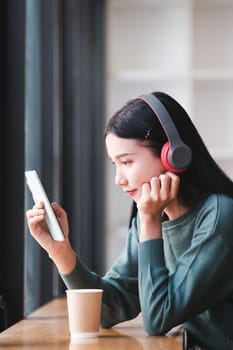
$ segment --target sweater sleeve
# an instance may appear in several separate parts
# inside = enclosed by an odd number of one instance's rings
[[[108,273],[103,277],[91,271],[83,264],[78,257],[75,269],[70,274],[61,276],[67,288],[99,288],[104,289],[101,318],[101,325],[106,328],[125,320],[133,319],[140,311],[139,297],[138,292],[138,236],[136,220],[129,231],[125,248],[122,253]]]
[[[175,271],[170,277],[166,268],[164,259],[163,240],[157,239],[143,242],[140,246],[139,253],[139,292],[145,328],[149,334],[164,334],[177,325],[189,320],[204,311],[215,305],[226,297],[233,289],[233,275],[232,271],[233,261],[233,239],[232,235],[233,219],[233,209],[232,200],[223,204],[219,197],[212,207],[207,207],[197,216],[192,241],[189,248],[178,258]]]

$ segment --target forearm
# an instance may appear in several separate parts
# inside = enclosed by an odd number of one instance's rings
[[[130,232],[127,241],[126,246],[122,253],[110,271],[103,277],[89,270],[81,260],[79,259],[72,272],[68,274],[60,274],[67,288],[100,288],[104,290],[103,297],[102,312],[101,323],[103,327],[110,327],[119,322],[135,317],[140,312],[140,308],[138,292],[138,238]]]
[[[164,334],[177,324],[175,316],[178,316],[178,312],[176,315],[172,315],[169,304],[168,292],[167,288],[169,279],[169,274],[165,264],[163,250],[163,241],[160,239],[157,239],[144,242],[140,245],[139,256],[139,288],[140,300],[145,329],[150,334]]]

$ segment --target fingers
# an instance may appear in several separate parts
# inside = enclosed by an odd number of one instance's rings
[[[45,220],[45,217],[46,213],[44,207],[43,202],[37,202],[33,207],[33,208],[26,211],[26,216],[28,223],[28,224],[31,229],[36,227],[38,223],[39,223]]]
[[[58,204],[58,203],[55,202],[51,203],[51,204],[57,216],[63,216],[65,213],[64,209]]]
[[[53,202],[55,203],[52,203],[52,207],[58,220],[60,221],[64,221],[65,219],[67,222],[67,214],[65,210],[57,203]]]
[[[168,198],[173,199],[177,196],[179,187],[180,180],[178,176],[172,173],[168,172],[164,174],[162,174],[159,176],[160,184],[160,193],[161,199],[165,199]]]
[[[26,213],[27,220],[28,219],[30,220],[36,217],[40,217],[44,219],[45,215],[45,210],[43,209],[30,209],[32,210],[28,210]]]
[[[166,174],[161,174],[159,177],[160,184],[160,188],[159,192],[161,199],[164,199],[168,197],[170,193],[171,185],[171,178]]]
[[[142,185],[141,194],[141,198],[144,202],[149,200],[156,201],[169,201],[173,199],[177,196],[178,193],[180,180],[178,176],[172,173],[168,172],[163,174],[162,174],[158,177],[154,177],[151,179],[149,183],[145,183]]]
[[[140,215],[156,217],[160,217],[165,208],[177,197],[179,189],[179,184],[180,180],[178,176],[169,172],[164,173],[159,176],[151,178],[150,182],[144,183],[141,188],[141,195],[137,202],[137,205]]]
[[[178,176],[174,174],[169,172],[168,175],[171,178],[170,191],[172,197],[175,198],[178,194],[180,182],[180,180],[179,176]]]
[[[154,200],[157,200],[159,196],[161,187],[161,179],[158,177],[153,177],[150,182],[150,189],[151,195]]]
[[[36,216],[45,216],[45,211],[43,202],[39,202],[35,204],[32,209],[31,209],[26,212],[26,216],[28,219],[32,218]],[[53,203],[51,204],[55,212],[57,217],[61,217],[65,215],[65,211],[56,203]]]

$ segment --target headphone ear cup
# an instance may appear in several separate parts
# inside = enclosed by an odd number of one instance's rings
[[[162,163],[167,170],[174,173],[180,173],[184,171],[186,169],[178,169],[172,166],[169,161],[170,143],[168,140],[163,146],[161,152],[161,159]]]

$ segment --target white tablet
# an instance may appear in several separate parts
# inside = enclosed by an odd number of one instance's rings
[[[35,203],[41,201],[44,203],[44,207],[46,212],[46,220],[50,233],[54,240],[63,241],[64,239],[64,235],[61,228],[59,223],[56,217],[52,207],[49,201],[46,193],[41,182],[37,172],[35,170],[31,170],[29,171],[25,171],[25,175],[27,184],[32,194],[33,199]]]

